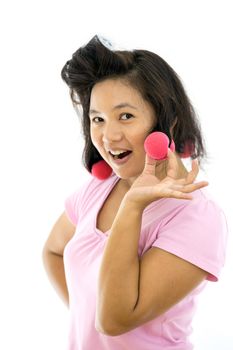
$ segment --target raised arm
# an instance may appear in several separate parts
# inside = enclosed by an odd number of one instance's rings
[[[147,158],[147,163],[141,176],[136,180],[123,200],[113,223],[102,261],[99,278],[96,320],[96,327],[98,331],[110,335],[119,335],[139,326],[157,317],[182,299],[207,277],[207,272],[176,256],[158,248],[152,247],[139,260],[138,253],[138,245],[141,227],[142,214],[145,207],[157,198],[168,197],[187,199],[192,198],[188,193],[207,185],[207,182],[193,183],[198,171],[197,163],[193,162],[192,170],[184,180],[175,180],[175,164],[171,154],[170,165],[167,178],[160,182],[155,176],[149,173],[154,169],[152,161]]]

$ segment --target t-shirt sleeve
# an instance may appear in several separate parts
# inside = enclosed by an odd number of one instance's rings
[[[161,248],[180,257],[201,268],[209,273],[207,279],[211,281],[218,281],[220,271],[225,262],[225,257],[227,237],[228,232],[226,218],[221,208],[212,200],[203,197],[194,199],[189,202],[188,205],[182,206],[177,212],[166,219],[159,231],[157,237],[152,246]]]
[[[77,226],[78,220],[79,203],[81,194],[81,189],[78,189],[67,197],[65,200],[64,204],[65,208],[65,211],[69,219],[73,225]]]
[[[65,211],[69,219],[73,224],[73,225],[77,226],[79,219],[80,215],[78,214],[82,212],[83,204],[84,200],[85,202],[85,197],[88,197],[92,188],[95,183],[95,179],[91,176],[84,181],[84,182],[80,184],[78,188],[67,196],[64,202]]]

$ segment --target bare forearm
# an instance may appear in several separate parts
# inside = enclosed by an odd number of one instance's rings
[[[140,270],[138,254],[138,245],[140,234],[143,210],[137,208],[129,202],[123,200],[112,226],[111,231],[104,253],[100,269],[98,290],[97,311],[97,322],[100,326],[104,323],[108,325],[115,322],[121,323],[127,320],[133,310],[138,298],[139,274]]]
[[[43,250],[43,263],[50,281],[57,292],[58,294],[67,306],[69,306],[69,299],[67,286],[65,276],[64,265],[63,260],[63,256],[59,255],[56,254],[47,250]]]

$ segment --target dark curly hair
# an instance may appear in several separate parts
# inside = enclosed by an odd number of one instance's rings
[[[154,127],[149,133],[155,131],[162,131],[168,136],[171,143],[170,129],[176,119],[176,124],[173,130],[173,137],[176,147],[176,152],[181,156],[188,150],[192,159],[198,158],[201,168],[201,158],[205,158],[207,154],[200,124],[194,109],[177,74],[161,57],[154,53],[147,50],[134,50],[130,51],[122,50],[113,50],[110,46],[105,44],[103,40],[106,40],[95,35],[86,45],[81,47],[73,54],[71,59],[66,63],[62,69],[61,74],[62,78],[70,88],[70,96],[75,107],[80,113],[83,136],[85,140],[85,144],[82,156],[82,161],[85,168],[90,172],[93,164],[103,159],[92,143],[90,132],[90,122],[89,117],[90,97],[93,86],[98,82],[108,79],[122,79],[128,84],[139,91],[142,97],[151,104],[155,112],[157,120]]]

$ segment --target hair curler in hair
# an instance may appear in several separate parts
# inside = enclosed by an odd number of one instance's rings
[[[184,146],[184,149],[182,153],[180,153],[180,157],[183,158],[187,158],[192,157],[190,156],[194,153],[195,149],[194,143],[190,140],[186,141],[186,142]]]
[[[165,133],[156,131],[147,136],[147,137],[144,143],[144,148],[147,154],[152,158],[158,160],[164,160],[168,157],[167,156],[169,145],[169,139],[167,135]],[[175,150],[175,144],[173,140],[172,141],[170,147],[171,151],[174,152]]]
[[[102,160],[100,160],[92,166],[91,173],[93,176],[100,180],[104,180],[111,176],[112,172],[112,168],[110,167],[106,161]]]

